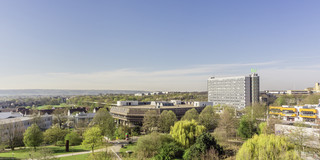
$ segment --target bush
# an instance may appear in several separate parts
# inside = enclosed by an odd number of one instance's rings
[[[188,151],[184,154],[183,158],[188,160],[195,159],[200,159],[200,157],[206,157],[214,155],[219,155],[223,154],[223,150],[213,137],[208,133],[203,133],[196,139],[196,143],[191,146]],[[208,150],[209,152],[211,149],[211,153],[209,155],[209,153],[207,154]]]
[[[182,158],[184,151],[183,147],[182,147],[178,144],[174,142],[169,143],[165,144],[159,149],[157,156],[154,158],[157,160],[169,160],[177,158]]]
[[[150,134],[142,137],[140,138],[139,139],[137,143],[137,149],[136,151],[139,159],[149,158],[153,157],[158,154],[159,151],[162,146],[163,145],[167,143],[174,142],[174,141],[170,135],[165,134],[161,134],[154,132]]]

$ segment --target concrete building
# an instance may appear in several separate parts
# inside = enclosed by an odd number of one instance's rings
[[[238,109],[242,109],[247,106],[251,105],[251,104],[259,102],[259,78],[258,74],[254,73],[252,73],[252,74],[248,76],[226,77],[210,77],[207,82],[208,97],[208,101],[213,103],[213,105],[229,105],[234,107]]]
[[[187,105],[186,103],[178,105],[173,105],[175,104],[171,102],[159,101],[154,101],[147,105],[134,105],[136,106],[131,105],[117,106],[111,107],[110,112],[110,113],[116,120],[118,124],[120,124],[127,125],[131,127],[136,126],[142,126],[144,116],[147,111],[151,110],[155,110],[159,115],[165,110],[169,111],[169,110],[173,111],[176,115],[179,120],[185,113],[187,111],[194,108],[200,113],[205,107],[204,105],[202,106]]]

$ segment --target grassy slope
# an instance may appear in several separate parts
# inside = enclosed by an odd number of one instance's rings
[[[30,153],[32,153],[33,150],[30,148],[23,149],[22,147],[22,149],[0,153],[0,159],[6,157],[13,157],[17,158],[22,159],[28,158]],[[87,150],[82,148],[82,146],[71,146],[70,148],[70,152],[65,152],[65,148],[64,147],[54,146],[46,146],[43,148],[48,148],[53,151],[53,155],[58,155],[70,153],[80,152],[85,151],[89,151]],[[38,151],[41,148],[37,148]]]

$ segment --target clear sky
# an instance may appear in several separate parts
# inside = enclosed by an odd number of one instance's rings
[[[0,0],[0,89],[108,89],[190,91],[206,91],[206,80],[211,76],[248,75],[251,68],[256,68],[261,78],[261,89],[302,89],[311,86],[320,81],[320,0],[301,1],[293,0],[269,0],[265,1],[249,0],[210,0],[206,1],[184,0],[98,0],[94,1],[72,0],[55,0],[49,1],[37,0]]]

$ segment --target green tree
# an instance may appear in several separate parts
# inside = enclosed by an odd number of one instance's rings
[[[185,152],[184,156],[183,157],[188,160],[200,159],[203,156],[201,155],[206,155],[206,154],[210,149],[214,149],[217,153],[219,155],[223,154],[223,148],[219,145],[211,134],[207,132],[203,132],[196,140],[196,143],[192,145],[189,149],[189,151]]]
[[[146,112],[143,120],[143,128],[145,131],[145,132],[149,133],[153,131],[157,131],[158,122],[159,118],[159,115],[157,111],[155,110],[150,110]]]
[[[190,121],[179,121],[175,123],[175,124],[171,129],[170,133],[173,138],[184,147],[188,148],[193,144],[195,143],[196,137],[203,133],[206,129],[204,126],[200,125],[194,120]]]
[[[246,117],[250,117],[252,120],[259,119],[264,119],[264,121],[267,117],[267,109],[268,107],[264,104],[256,103],[251,106],[247,106],[244,110],[244,114],[248,116]]]
[[[182,147],[178,144],[175,142],[170,142],[172,143],[167,143],[161,146],[161,147],[158,152],[159,152],[155,157],[156,160],[170,160],[175,159],[179,158],[178,159],[182,158],[183,153],[184,151],[183,147]]]
[[[36,124],[32,124],[25,132],[24,134],[24,138],[23,141],[26,146],[30,147],[34,147],[35,151],[36,149],[36,147],[40,145],[43,141],[43,133]]]
[[[240,122],[240,124],[238,130],[237,130],[239,135],[243,138],[250,138],[255,134],[257,133],[257,127],[255,125],[255,120],[253,120],[247,116],[242,116]]]
[[[161,132],[168,133],[170,132],[170,127],[174,125],[174,124],[177,120],[177,118],[174,112],[170,110],[170,111],[165,110],[160,114],[159,121],[159,128]]]
[[[87,129],[83,136],[84,138],[83,143],[82,141],[82,145],[91,149],[92,151],[92,153],[94,153],[94,149],[97,145],[98,146],[102,144],[102,140],[103,136],[102,137],[101,130],[97,127],[94,127]]]
[[[166,134],[161,134],[156,132],[152,132],[151,134],[140,137],[137,143],[136,151],[137,153],[138,159],[142,159],[149,158],[153,157],[158,154],[160,149],[164,144],[167,144],[175,141],[173,139],[170,135]]]
[[[199,117],[199,124],[203,125],[204,126],[209,130],[213,130],[217,127],[219,119],[220,118],[218,114],[216,114],[216,112],[215,107],[211,106],[207,106],[207,108],[206,106],[200,114]]]
[[[200,120],[199,119],[199,114],[195,108],[191,108],[193,109],[188,110],[185,114],[181,119],[182,120],[186,120],[191,121],[192,119],[196,121]]]
[[[52,126],[51,128],[47,129],[44,133],[44,142],[48,144],[53,144],[57,145],[58,140],[59,141],[63,141],[65,137],[69,132],[70,131],[66,129],[62,129],[58,127],[60,126]]]
[[[70,145],[80,145],[82,140],[81,138],[76,131],[73,131],[69,133],[65,136],[65,140],[69,140]]]
[[[236,158],[238,160],[254,160],[259,159],[257,160],[269,159],[273,160],[277,159],[290,160],[296,160],[300,159],[298,155],[294,150],[294,145],[289,142],[285,137],[277,136],[272,134],[268,135],[262,134],[260,135],[256,135],[252,138],[247,140],[242,146],[238,152]]]
[[[91,125],[97,125],[100,129],[102,131],[102,135],[107,136],[111,138],[113,136],[115,129],[115,123],[113,118],[107,110],[108,109],[102,108],[98,110],[98,111],[95,115],[91,123]]]
[[[215,130],[215,134],[219,140],[220,141],[227,141],[227,140],[236,136],[236,130],[238,127],[238,122],[236,118],[235,117],[235,112],[233,108],[226,107],[220,115],[220,119],[218,125],[218,126]]]

